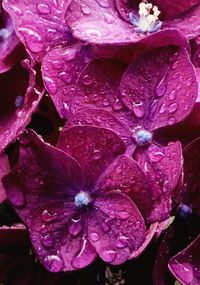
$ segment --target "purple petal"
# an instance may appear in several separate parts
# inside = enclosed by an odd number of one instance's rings
[[[6,72],[7,71],[13,67],[16,63],[18,61],[23,58],[22,57],[24,52],[23,48],[20,44],[20,42],[15,33],[13,26],[12,21],[10,17],[6,12],[2,10],[0,13],[1,22],[3,22],[3,25],[1,25],[0,34],[0,73]],[[1,8],[1,3],[0,5],[0,10]]]
[[[124,104],[122,102],[118,97],[118,89],[120,81],[126,66],[121,62],[116,60],[102,59],[98,59],[93,61],[85,68],[81,74],[77,83],[76,89],[74,93],[72,110],[75,111],[81,108],[102,108],[109,111],[118,111],[118,112],[124,108]]]
[[[186,0],[188,1],[182,0],[177,1],[167,0],[154,0],[154,2],[162,12],[165,15],[170,16],[174,16],[187,10],[196,4],[199,3],[199,0]]]
[[[10,15],[12,18],[15,30],[19,38],[33,57],[38,61],[41,62],[46,53],[50,49],[59,45],[68,43],[71,39],[71,35],[65,22],[64,18],[65,12],[69,4],[69,1],[62,0],[56,1],[50,1],[46,0],[42,2],[38,0],[29,1],[21,0],[5,0],[3,5],[5,9]]]
[[[199,285],[200,283],[200,234],[190,245],[171,259],[170,258],[169,264],[169,268],[173,275],[184,285]]]
[[[72,99],[74,95],[74,89],[76,85],[77,80],[83,68],[87,65],[90,60],[91,56],[90,51],[88,47],[82,47],[78,45],[71,45],[73,46],[63,48],[55,49],[48,53],[43,62],[42,67],[42,71],[43,79],[45,86],[51,97],[58,111],[60,116],[64,118],[68,118],[70,113],[69,106]]]
[[[6,155],[2,154],[0,157],[0,203],[4,202],[6,199],[7,198],[4,187],[3,186],[1,180],[1,178],[7,174],[10,170],[8,159]]]
[[[133,144],[132,139],[132,135],[129,129],[125,123],[117,119],[112,113],[100,108],[98,109],[88,109],[84,110],[84,109],[75,113],[67,122],[64,127],[64,128],[68,128],[73,126],[84,125],[91,125],[105,128],[113,130],[123,139],[127,146],[131,144]]]
[[[16,139],[24,130],[26,126],[30,121],[32,115],[36,110],[42,97],[44,91],[38,88],[41,88],[35,83],[36,78],[35,71],[30,64],[28,60],[24,60],[21,65],[17,65],[12,69],[6,73],[0,74],[0,85],[2,100],[3,103],[0,106],[0,152],[4,150],[7,145]]]
[[[147,219],[152,209],[152,205],[153,203],[151,189],[148,181],[146,176],[142,170],[136,162],[132,159],[126,156],[121,156],[115,160],[99,179],[95,187],[97,191],[102,191],[106,192],[115,191],[119,191],[124,194],[128,196],[136,205],[142,214],[145,219]]]
[[[139,13],[139,3],[140,2],[136,3],[138,1],[122,0],[115,0],[117,9],[120,15],[128,22],[130,22],[129,17],[129,13],[134,12],[132,13],[137,13],[139,17],[138,11]]]
[[[200,159],[199,155],[200,149],[200,138],[197,138],[197,139],[188,144],[185,148],[183,153],[184,161],[184,179],[186,190],[184,196],[184,203],[193,208],[199,215],[200,213],[200,197],[199,188],[200,182],[199,178]]]
[[[117,134],[107,129],[89,126],[77,126],[66,129],[62,131],[58,140],[57,147],[62,150],[74,158],[80,163],[85,179],[85,184],[89,187],[93,186],[96,181],[98,177],[108,166],[116,157],[125,152],[125,145],[124,143]]]
[[[124,263],[129,257],[131,252],[138,249],[144,241],[145,233],[145,226],[144,221],[140,213],[137,208],[131,200],[126,196],[122,194],[118,193],[109,193],[109,194],[100,196],[95,200],[94,207],[89,216],[88,221],[88,237],[91,243],[95,248],[100,257],[105,261],[111,264],[115,265]]]
[[[187,53],[185,49],[174,47],[163,47],[147,53],[129,66],[122,78],[120,87],[122,98],[127,107],[133,112],[141,125],[152,130],[165,126],[170,125],[183,120],[191,111],[195,103],[198,91],[195,73]]]
[[[167,28],[173,28],[177,29],[189,40],[194,38],[200,34],[200,4],[197,4],[189,9],[189,10],[184,12],[181,14],[176,18],[170,21],[166,21],[164,24],[164,27]],[[184,2],[187,3],[188,1]]]
[[[149,244],[154,236],[154,233],[155,235],[157,228],[158,224],[157,222],[152,224],[151,224],[149,229],[147,229],[145,235],[145,239],[142,245],[140,246],[138,250],[132,252],[130,258],[131,259],[135,258],[141,255],[146,248]]]
[[[44,143],[32,130],[23,135],[21,141],[20,158],[18,163],[8,175],[3,178],[3,183],[10,201],[22,220],[28,225],[33,245],[40,260],[49,271],[56,272],[76,269],[86,266],[92,262],[96,256],[95,251],[88,241],[84,243],[84,220],[78,221],[79,217],[74,204],[71,200],[72,196],[81,185],[81,177],[80,168],[76,161],[61,151]]]
[[[151,188],[153,190],[152,197],[154,201],[153,210],[149,218],[150,221],[162,221],[168,218],[170,214],[171,208],[171,200],[173,196],[175,188],[178,182],[181,173],[182,165],[182,153],[181,144],[178,142],[167,144],[169,145],[165,147],[159,146],[152,144],[148,147],[145,150],[141,148],[137,148],[134,154],[134,158],[142,168],[145,172],[149,179]]]

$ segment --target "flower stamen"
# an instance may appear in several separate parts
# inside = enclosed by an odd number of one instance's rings
[[[138,32],[143,33],[150,33],[158,31],[161,27],[162,26],[162,22],[159,19],[160,11],[157,6],[147,2],[141,2],[139,5],[139,13],[138,11],[139,16],[132,13],[129,14],[129,18],[131,22],[136,28],[135,30]]]

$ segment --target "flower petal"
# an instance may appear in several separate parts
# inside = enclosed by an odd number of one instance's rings
[[[6,148],[8,144],[14,141],[24,130],[26,126],[30,122],[33,112],[35,112],[38,106],[44,92],[39,85],[36,84],[36,76],[35,71],[28,60],[24,60],[21,65],[17,65],[12,69],[6,73],[0,74],[0,88],[1,92],[2,104],[0,104],[0,153]]]
[[[200,283],[200,234],[189,246],[172,258],[169,262],[169,268],[173,275],[184,285],[199,285]]]
[[[88,220],[88,237],[91,243],[95,248],[100,257],[105,261],[111,264],[115,265],[124,263],[129,257],[132,250],[137,250],[144,241],[145,233],[145,226],[144,221],[140,213],[137,208],[131,200],[126,196],[122,194],[118,193],[110,193],[105,195],[100,196],[95,200],[94,207],[91,211]]]
[[[13,67],[16,63],[18,61],[23,58],[24,50],[20,42],[15,33],[13,26],[12,21],[10,17],[6,12],[1,9],[1,2],[0,4],[0,18],[3,23],[3,27],[1,24],[0,33],[0,73],[6,72],[7,71]]]
[[[181,14],[179,16],[172,20],[168,21],[165,22],[164,25],[165,28],[174,28],[178,30],[189,40],[190,40],[196,37],[200,34],[200,4],[197,4]],[[184,2],[187,3],[188,3],[188,1]]]
[[[145,172],[149,179],[151,188],[153,190],[152,197],[154,201],[153,206],[153,210],[149,218],[150,221],[162,221],[168,218],[170,214],[171,208],[171,200],[172,198],[181,173],[182,165],[182,152],[181,145],[180,142],[170,143],[165,147],[159,146],[152,144],[144,150],[138,147],[134,153],[134,158],[142,168]]]
[[[127,147],[133,143],[132,140],[132,135],[126,124],[123,122],[118,120],[112,113],[100,108],[99,109],[95,108],[97,109],[88,109],[84,110],[84,109],[75,113],[66,123],[64,127],[64,128],[68,128],[73,126],[84,125],[89,125],[101,127],[113,130],[114,131],[123,139]]]
[[[51,48],[64,43],[68,43],[72,38],[64,19],[64,15],[67,8],[69,4],[69,1],[62,0],[56,1],[51,1],[47,0],[43,1],[35,0],[31,1],[19,0],[5,0],[3,4],[4,8],[9,13],[12,18],[15,30],[19,38],[33,57],[38,61],[41,62],[44,56]]]
[[[1,178],[7,174],[10,170],[8,159],[6,155],[2,154],[0,156],[0,204],[5,201],[7,197],[5,191],[5,190],[2,184],[1,179]]]
[[[184,161],[184,179],[186,190],[184,194],[184,203],[191,207],[199,214],[200,214],[200,203],[199,182],[200,184],[199,175],[200,159],[199,155],[200,149],[200,138],[197,138],[197,139],[188,144],[185,148],[183,153]]]
[[[195,103],[198,91],[198,87],[195,74],[194,69],[190,61],[186,50],[182,48],[172,47],[163,47],[149,52],[131,64],[123,75],[120,88],[123,101],[126,105],[135,115],[140,125],[152,130],[165,126],[175,124],[175,123],[183,120],[191,111]]]
[[[145,219],[147,219],[152,209],[152,205],[153,203],[151,189],[148,181],[146,176],[138,164],[132,159],[126,156],[121,156],[115,160],[103,174],[99,179],[95,187],[97,192],[101,191],[106,192],[114,191],[118,191],[128,196],[133,201],[140,211]]]
[[[74,89],[76,85],[77,80],[83,68],[89,63],[91,56],[89,47],[82,47],[78,45],[71,45],[73,46],[61,48],[50,51],[44,59],[42,66],[42,71],[43,79],[45,86],[51,97],[58,111],[60,116],[64,118],[68,118],[70,114],[69,106],[71,101],[74,96]]]
[[[95,181],[98,177],[108,166],[116,157],[125,152],[125,145],[124,143],[117,134],[107,129],[89,126],[75,126],[68,129],[65,129],[62,131],[58,140],[57,147],[76,159],[80,164],[84,175],[85,181],[85,186],[90,187],[94,186]]]
[[[165,0],[154,0],[154,2],[162,12],[164,15],[171,16],[175,16],[178,14],[183,12],[187,10],[196,4],[199,3],[199,0],[187,0],[189,1],[181,0],[177,1]]]

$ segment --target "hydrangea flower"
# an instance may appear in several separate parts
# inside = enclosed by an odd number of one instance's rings
[[[71,112],[76,114],[67,121],[66,127],[74,125],[95,125],[112,129],[121,136],[126,143],[127,149],[130,154],[134,153],[133,157],[141,166],[148,176],[151,182],[152,189],[154,189],[155,199],[159,200],[163,197],[163,204],[159,202],[159,209],[156,210],[155,217],[152,213],[152,220],[162,219],[166,219],[169,215],[170,204],[172,192],[177,184],[179,177],[182,163],[181,152],[181,146],[179,142],[171,143],[166,145],[167,139],[164,144],[160,144],[159,129],[182,121],[191,111],[195,103],[197,92],[197,84],[194,69],[189,60],[187,52],[183,48],[169,47],[164,47],[151,51],[132,63],[124,72],[124,65],[118,61],[98,60],[92,61],[84,70],[80,76],[73,97],[70,102]],[[180,72],[184,69],[184,73]]]
[[[87,266],[96,258],[97,254],[106,262],[117,265],[140,254],[152,237],[151,232],[157,230],[154,224],[145,234],[146,228],[145,223],[152,208],[152,199],[151,190],[145,175],[139,166],[129,157],[122,155],[125,151],[125,146],[123,142],[114,132],[102,128],[87,126],[76,126],[64,131],[58,145],[64,152],[43,142],[34,132],[30,131],[22,136],[19,162],[8,175],[3,178],[3,183],[10,201],[21,218],[29,228],[32,243],[40,260],[47,269],[54,272],[75,270]]]
[[[16,63],[18,61],[23,58],[24,54],[24,49],[20,43],[20,42],[15,33],[13,26],[12,21],[9,15],[2,8],[0,2],[0,73],[6,72],[7,71],[13,67]]]
[[[30,122],[32,114],[36,110],[41,99],[44,91],[43,90],[36,81],[36,74],[34,69],[31,65],[30,61],[27,59],[16,65],[10,70],[4,73],[0,74],[0,83],[1,97],[3,104],[0,105],[0,153],[23,132],[27,124]]]
[[[155,266],[153,273],[154,281],[154,285],[168,285],[169,283],[166,278],[167,264],[168,264],[170,271],[180,283],[185,285],[194,284],[200,284],[199,273],[200,268],[199,251],[199,225],[200,201],[199,188],[198,186],[200,182],[199,175],[199,158],[200,138],[197,138],[186,146],[183,151],[184,163],[184,180],[182,184],[183,191],[182,192],[181,203],[177,212],[179,220],[169,228],[165,234],[158,251]],[[178,239],[178,235],[182,236],[180,241],[180,236]]]
[[[200,21],[199,14],[200,8],[199,4],[193,5],[199,1],[194,1],[185,6],[181,7],[182,1],[177,6],[176,12],[171,20],[166,20],[161,11],[162,7],[165,13],[166,9],[165,7],[166,1],[157,1],[158,6],[152,4],[151,2],[143,1],[138,5],[138,1],[106,0],[72,0],[67,8],[66,17],[66,21],[72,31],[73,36],[83,41],[95,44],[127,44],[140,41],[145,37],[149,37],[149,34],[165,30],[178,29],[189,39],[196,37],[199,33],[200,29]],[[179,15],[180,10],[184,10],[186,8],[191,8]]]

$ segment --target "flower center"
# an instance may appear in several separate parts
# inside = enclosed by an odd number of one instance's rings
[[[160,30],[162,23],[159,19],[158,17],[160,14],[161,13],[157,6],[152,4],[145,1],[145,2],[142,1],[139,5],[139,15],[137,15],[134,13],[130,13],[129,16],[130,21],[136,28],[136,32],[143,33],[151,33]]]
[[[141,129],[137,130],[134,134],[134,138],[138,146],[139,145],[145,145],[152,142],[152,133],[144,129]]]
[[[88,193],[87,193],[83,191],[79,192],[75,197],[75,205],[80,208],[81,208],[88,205],[91,201],[91,198]]]

